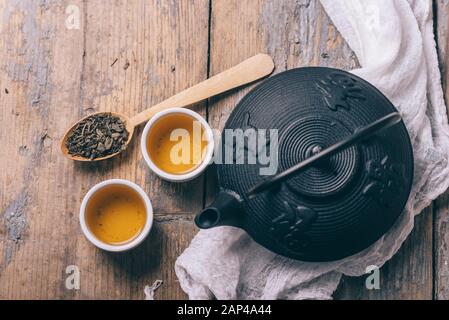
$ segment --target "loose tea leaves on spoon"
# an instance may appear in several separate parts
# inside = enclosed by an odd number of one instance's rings
[[[126,129],[125,124],[120,118],[109,113],[103,113],[99,114],[95,114],[82,121],[77,125],[69,136],[66,141],[66,146],[70,155],[75,156],[79,156],[91,160],[113,154],[125,149],[129,133]]]

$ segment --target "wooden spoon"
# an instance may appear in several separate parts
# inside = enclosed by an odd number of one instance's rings
[[[85,117],[80,120],[69,129],[64,136],[61,142],[61,150],[64,156],[72,160],[90,162],[104,160],[115,156],[125,149],[129,144],[132,138],[135,127],[147,121],[157,113],[163,110],[175,107],[185,107],[222,93],[234,88],[250,83],[268,75],[273,71],[274,67],[273,61],[269,55],[263,54],[258,54],[225,71],[197,84],[138,114],[130,118],[122,114],[111,112],[98,112]],[[103,114],[107,113],[120,118],[124,122],[129,135],[124,148],[120,151],[110,155],[93,159],[89,159],[78,156],[73,156],[69,154],[66,145],[66,141],[78,124],[85,119],[97,114]]]

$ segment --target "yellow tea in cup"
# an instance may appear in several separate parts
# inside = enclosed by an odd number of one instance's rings
[[[149,155],[152,161],[159,169],[168,173],[181,175],[192,171],[198,167],[204,159],[206,148],[208,144],[207,140],[203,138],[204,133],[204,129],[199,121],[189,115],[180,113],[172,113],[159,118],[150,131],[146,142]]]
[[[112,245],[121,245],[136,238],[141,233],[145,226],[147,217],[145,203],[138,193],[133,189],[124,185],[115,184],[105,186],[97,191],[90,199],[86,207],[86,222],[88,227],[97,239],[105,243]]]

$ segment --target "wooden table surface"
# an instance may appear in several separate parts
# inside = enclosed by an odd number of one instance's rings
[[[317,0],[148,0],[117,1],[91,0],[0,0],[0,299],[143,299],[143,287],[161,278],[165,283],[156,293],[156,299],[177,299],[186,297],[180,288],[173,268],[176,258],[189,243],[197,230],[192,221],[194,214],[210,201],[216,189],[213,167],[202,177],[188,183],[175,184],[162,181],[149,172],[135,143],[119,158],[96,164],[78,164],[63,158],[59,150],[59,141],[67,127],[79,118],[95,111],[114,111],[132,115],[259,52],[269,53],[275,60],[276,72],[300,66],[318,65],[351,69],[358,66],[357,60],[327,16]],[[335,295],[336,299],[449,299],[449,196],[448,192],[416,218],[416,227],[396,256],[381,269],[381,290],[365,289],[365,277],[353,278],[345,277]],[[153,231],[142,246],[126,254],[109,254],[96,249],[82,235],[78,221],[78,212],[81,200],[88,189],[96,183],[108,178],[125,178],[140,184],[152,199],[156,217]],[[435,26],[446,98],[449,98],[449,1],[434,0]],[[246,87],[194,106],[195,110],[207,117],[212,127],[221,129],[233,108],[250,88]],[[68,290],[65,285],[66,269],[70,265],[78,265],[81,275],[81,290]],[[79,29],[67,29],[66,20],[78,7],[80,16]]]

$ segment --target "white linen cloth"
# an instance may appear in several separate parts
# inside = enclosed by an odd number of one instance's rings
[[[381,266],[396,253],[413,228],[414,216],[419,213],[449,187],[449,126],[442,91],[433,31],[432,0],[320,0],[333,22],[357,56],[362,68],[352,72],[367,80],[381,90],[399,110],[409,131],[414,150],[415,164],[415,177],[411,195],[403,214],[391,230],[371,247],[356,255],[339,261],[326,263],[308,263],[291,260],[272,253],[254,242],[244,231],[230,227],[222,227],[199,232],[185,251],[176,261],[175,270],[183,290],[193,299],[330,299],[338,284],[342,274],[357,276],[365,274],[367,267],[371,265]]]

